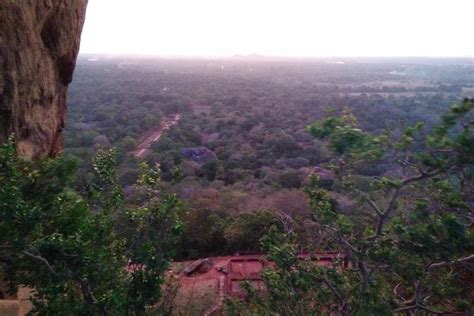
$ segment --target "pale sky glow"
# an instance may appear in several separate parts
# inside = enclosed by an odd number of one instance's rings
[[[230,56],[236,54],[260,54],[276,56],[455,56],[474,57],[474,27],[472,23],[472,15],[474,11],[474,0],[260,0],[90,0],[81,43],[81,53],[145,54],[189,56]]]

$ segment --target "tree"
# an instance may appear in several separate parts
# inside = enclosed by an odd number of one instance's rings
[[[315,185],[307,189],[314,215],[324,247],[314,251],[336,250],[348,257],[351,263],[346,269],[336,260],[331,267],[320,267],[298,260],[295,242],[293,236],[270,233],[262,242],[278,269],[264,272],[264,279],[268,289],[264,294],[249,290],[251,305],[238,307],[265,314],[289,315],[299,310],[302,314],[334,311],[339,314],[380,315],[421,312],[436,313],[449,313],[455,311],[473,312],[472,270],[474,263],[474,235],[472,229],[472,184],[474,165],[474,101],[465,99],[462,103],[453,106],[450,112],[443,116],[440,124],[426,134],[422,133],[422,123],[409,127],[396,139],[388,135],[375,137],[357,128],[354,117],[329,118],[315,123],[308,128],[312,135],[327,142],[337,162],[333,167],[338,173],[338,180],[342,192],[361,203],[360,214],[344,214],[339,211],[337,203],[326,190]],[[362,163],[373,163],[381,158],[390,159],[399,165],[396,176],[373,177],[370,189],[363,191],[352,181],[354,168]]]
[[[211,160],[207,162],[201,167],[201,171],[206,178],[211,181],[212,181],[216,178],[219,165],[217,160]]]
[[[17,158],[12,139],[0,151],[0,242],[0,271],[9,283],[13,292],[20,285],[36,289],[32,299],[35,313],[46,314],[107,315],[124,314],[142,315],[149,308],[158,302],[165,273],[181,230],[181,225],[178,219],[179,202],[173,195],[159,194],[159,171],[143,166],[143,173],[138,184],[147,189],[149,198],[140,206],[128,209],[122,202],[122,190],[118,185],[113,150],[100,151],[93,161],[93,178],[83,196],[72,188],[75,165],[62,158],[30,162]],[[126,221],[127,233],[123,234],[124,228],[119,219]]]
[[[301,180],[299,172],[295,171],[286,171],[279,175],[279,182],[283,187],[288,188],[299,188],[301,185]]]
[[[228,250],[235,251],[257,251],[261,250],[259,246],[258,242],[266,231],[272,226],[281,229],[281,224],[277,216],[269,211],[262,210],[258,210],[253,213],[246,213],[238,215],[233,221],[229,222],[224,231]]]
[[[203,207],[197,207],[186,212],[182,219],[185,225],[185,229],[182,235],[178,250],[179,252],[179,258],[184,260],[192,258],[197,258],[206,256],[219,255],[226,247],[226,240],[224,234],[224,227],[226,226],[228,214],[222,214],[218,212],[211,211]]]

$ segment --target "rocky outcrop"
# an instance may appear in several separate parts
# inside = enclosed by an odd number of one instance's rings
[[[4,142],[10,134],[15,134],[16,143],[19,154],[31,160],[41,156],[54,156],[62,150],[63,142],[63,130],[65,122],[67,87],[71,81],[79,49],[80,39],[87,4],[87,0],[0,0],[0,143]]]
[[[33,306],[30,300],[31,294],[31,290],[24,288],[19,288],[17,292],[13,295],[8,295],[6,289],[6,285],[2,283],[0,279],[0,315],[5,316],[20,316],[27,315],[31,310]]]
[[[207,148],[203,147],[195,147],[191,148],[185,148],[181,149],[181,154],[184,158],[189,159],[197,163],[198,163],[202,164],[212,160],[216,160],[217,158],[216,154],[214,152]]]

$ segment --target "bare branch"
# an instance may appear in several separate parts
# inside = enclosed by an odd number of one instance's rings
[[[432,177],[442,172],[441,168],[431,171],[427,172],[423,172],[415,176],[401,180],[400,185],[395,191],[390,200],[389,204],[383,213],[379,215],[379,219],[377,225],[375,234],[367,238],[368,241],[373,241],[382,235],[384,226],[386,222],[386,220],[390,217],[392,212],[396,209],[397,203],[403,188],[407,185],[425,179]]]
[[[325,278],[323,280],[324,282],[331,290],[336,296],[338,300],[342,306],[343,308],[345,305],[345,303],[342,297],[335,287]]]
[[[294,219],[290,216],[282,211],[278,211],[276,215],[277,215],[284,228],[284,231],[289,234],[293,233],[294,228],[293,230],[292,224],[294,224]]]
[[[90,304],[96,304],[97,302],[97,300],[93,294],[90,287],[90,284],[83,280],[81,280],[80,283],[81,290],[86,301]]]
[[[23,251],[22,253],[27,256],[40,261],[44,263],[48,269],[54,276],[59,277],[62,275],[60,274],[54,270],[50,264],[44,257],[37,255],[35,255],[27,251]]]
[[[447,267],[460,264],[474,262],[474,254],[471,255],[463,258],[453,260],[451,261],[446,261],[435,263],[430,264],[427,268],[427,271],[431,271],[434,269]]]
[[[361,195],[363,199],[367,202],[376,213],[379,216],[383,214],[382,210],[378,207],[374,201],[365,193],[359,190],[357,190],[357,193]]]
[[[410,162],[408,159],[410,158],[408,157],[406,157],[405,160],[401,161],[399,161],[399,164],[405,167],[411,167],[417,169],[420,174],[423,174],[424,172],[421,166]]]
[[[421,305],[421,281],[419,280],[415,282],[415,301],[417,305]]]
[[[416,305],[409,305],[411,306],[402,307],[394,310],[393,312],[396,313],[401,313],[410,311],[418,309],[418,306]]]
[[[450,312],[443,311],[443,312],[436,311],[428,308],[428,307],[422,305],[414,304],[416,305],[412,305],[404,307],[399,308],[394,310],[393,312],[396,313],[405,313],[410,311],[414,311],[419,309],[424,310],[432,314],[437,315],[443,315]]]
[[[337,229],[328,225],[322,225],[322,227],[326,228],[336,233],[336,234],[342,243],[346,245],[349,249],[356,253],[360,252],[351,244],[347,241]]]
[[[423,172],[415,176],[401,180],[401,187],[408,185],[408,184],[432,177],[442,172],[444,170],[440,169],[436,169],[431,171],[425,172]]]
[[[395,209],[397,204],[397,202],[401,192],[401,188],[397,188],[392,196],[392,197],[386,210],[380,215],[379,214],[379,219],[377,225],[375,234],[368,237],[367,240],[369,241],[373,241],[382,235],[384,226],[386,222],[387,219]]]

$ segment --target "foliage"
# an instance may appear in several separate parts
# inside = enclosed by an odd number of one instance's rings
[[[270,227],[278,227],[281,232],[282,230],[282,226],[277,216],[273,212],[259,210],[253,213],[245,213],[237,216],[224,228],[224,233],[227,243],[227,251],[257,251],[261,250],[259,246],[259,241]]]
[[[238,302],[230,302],[230,313],[260,315],[319,315],[330,311],[329,305],[333,302],[334,294],[334,288],[342,285],[344,281],[343,276],[339,274],[337,269],[342,269],[344,264],[342,260],[338,262],[331,268],[318,267],[310,262],[298,258],[299,251],[294,240],[290,236],[283,234],[273,227],[262,239],[262,247],[267,252],[268,258],[276,264],[277,268],[266,268],[262,275],[267,290],[264,294],[248,285],[244,285],[247,291],[248,305],[243,305]]]
[[[140,171],[137,160],[130,156],[130,152],[140,138],[159,125],[161,120],[169,114],[180,112],[181,116],[179,123],[163,133],[159,141],[153,144],[145,160],[152,165],[159,162],[163,181],[171,188],[176,177],[184,181],[176,194],[193,206],[195,200],[204,200],[207,188],[215,188],[221,193],[198,208],[214,210],[218,207],[224,217],[234,217],[235,211],[245,208],[245,213],[270,208],[255,201],[286,192],[286,188],[297,188],[304,185],[311,170],[317,166],[328,169],[330,165],[341,166],[336,158],[331,159],[327,142],[313,139],[305,127],[323,116],[331,104],[332,116],[343,114],[338,126],[347,130],[346,134],[338,134],[337,146],[342,150],[347,142],[355,144],[345,155],[350,156],[356,151],[373,154],[373,163],[352,164],[354,175],[380,176],[397,167],[387,155],[380,156],[383,139],[370,150],[366,147],[372,145],[370,136],[360,132],[367,131],[382,135],[387,130],[397,134],[405,126],[411,126],[422,119],[426,128],[431,128],[442,111],[458,98],[462,88],[472,85],[472,74],[462,64],[466,61],[453,59],[404,60],[347,62],[343,65],[320,61],[298,60],[277,61],[221,60],[217,63],[201,60],[148,59],[131,58],[125,65],[120,58],[112,57],[91,62],[85,58],[79,58],[69,96],[68,121],[65,132],[65,153],[79,158],[81,181],[87,184],[92,173],[89,167],[96,147],[116,148],[120,184],[124,187],[126,199],[131,199],[130,188],[135,182]],[[184,158],[181,154],[182,148],[204,147],[214,152],[217,159],[207,163]],[[328,187],[332,185],[332,177],[320,178]],[[275,203],[271,208],[276,212],[287,211]],[[228,195],[245,196],[244,200],[237,198],[230,200]],[[202,246],[202,257],[209,253]],[[227,254],[222,247],[220,254]],[[196,207],[193,212],[203,211]],[[338,191],[337,183],[333,190]]]
[[[183,259],[205,257],[221,253],[226,247],[227,241],[224,235],[224,231],[225,227],[228,223],[228,215],[222,214],[205,209],[198,208],[198,209],[188,211],[182,216],[182,220],[185,225],[184,231],[178,246],[178,258]]]
[[[283,187],[288,188],[299,188],[301,185],[301,178],[299,173],[294,171],[288,171],[283,173],[281,173],[279,178],[279,182]]]
[[[122,193],[117,183],[117,171],[115,167],[113,150],[99,151],[93,162],[94,176],[86,189],[86,196],[81,196],[71,187],[75,168],[71,162],[62,158],[28,162],[17,158],[12,139],[0,151],[0,266],[13,290],[19,285],[35,288],[33,313],[48,314],[105,315],[144,314],[148,308],[158,302],[165,272],[174,253],[174,248],[181,231],[181,225],[178,216],[179,202],[173,195],[155,195],[140,207],[129,209],[122,202]],[[147,172],[141,178],[141,184],[152,193],[156,194],[159,173]],[[126,236],[122,235],[120,224],[117,220],[120,214],[125,214],[129,229]]]
[[[421,125],[410,127],[395,141],[380,143],[380,139],[364,132],[338,118],[331,118],[314,124],[309,128],[315,137],[326,139],[334,154],[345,165],[339,179],[345,194],[359,200],[363,214],[343,214],[338,207],[338,203],[327,190],[313,185],[308,189],[314,214],[314,221],[320,229],[320,237],[331,241],[325,244],[350,259],[350,266],[344,268],[337,260],[329,268],[298,260],[295,235],[270,233],[261,240],[278,269],[265,271],[264,278],[268,291],[260,293],[248,288],[250,302],[247,306],[236,304],[237,308],[262,314],[274,314],[285,315],[335,312],[339,314],[372,315],[389,315],[395,313],[426,312],[430,313],[473,312],[472,270],[474,262],[474,235],[472,229],[472,192],[465,189],[458,176],[473,165],[472,154],[474,121],[472,115],[474,108],[474,101],[465,99],[461,104],[454,105],[432,132],[423,135]],[[351,180],[352,164],[372,158],[358,146],[368,149],[379,148],[399,163],[402,169],[393,176],[374,177],[370,189],[362,190]],[[424,140],[425,147],[413,146],[418,136]],[[319,248],[315,252],[327,250]]]
[[[216,178],[218,169],[218,164],[216,160],[211,160],[203,165],[201,169],[201,170],[203,174],[208,180],[212,181]]]

